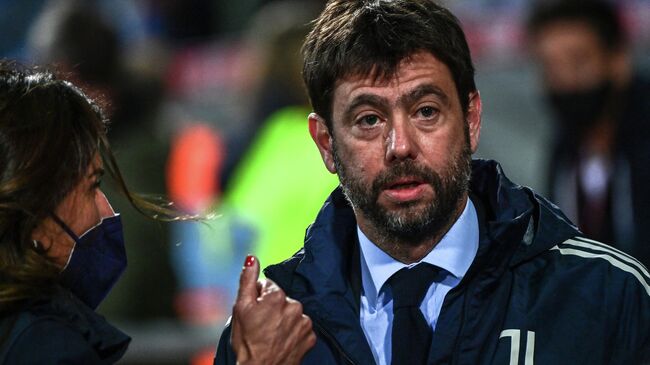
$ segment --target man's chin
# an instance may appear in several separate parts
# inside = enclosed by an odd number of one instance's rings
[[[382,207],[382,214],[386,222],[396,223],[394,224],[388,224],[392,226],[398,223],[410,227],[424,225],[430,220],[431,212],[431,203],[420,201],[413,201],[411,202],[406,202],[390,208]]]

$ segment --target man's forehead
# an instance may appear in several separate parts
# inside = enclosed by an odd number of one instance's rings
[[[585,51],[591,56],[606,58],[616,56],[617,52],[611,50],[598,35],[598,34],[588,23],[581,21],[560,20],[549,24],[540,30],[537,34],[536,43],[533,49],[541,59],[545,58],[550,62],[566,62],[566,60],[552,60],[558,57],[571,59],[578,57],[584,57]]]
[[[431,53],[422,51],[413,54],[403,58],[392,72],[387,72],[376,67],[367,73],[355,73],[347,75],[337,80],[335,84],[335,96],[350,96],[355,93],[367,88],[399,88],[401,84],[406,83],[421,78],[430,78],[433,83],[444,85],[450,84],[451,87],[455,87],[451,73],[446,64],[441,61]]]

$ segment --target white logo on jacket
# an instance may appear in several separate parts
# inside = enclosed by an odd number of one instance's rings
[[[521,336],[521,330],[517,329],[506,329],[501,332],[500,339],[509,338],[511,343],[510,360],[509,365],[518,365],[522,339]],[[524,347],[525,355],[524,365],[534,365],[535,337],[535,331],[527,331]]]

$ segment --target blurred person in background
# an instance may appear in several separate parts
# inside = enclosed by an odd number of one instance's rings
[[[196,218],[179,214],[166,203],[132,194],[127,188],[113,156],[105,133],[107,121],[98,105],[78,88],[46,71],[23,68],[4,60],[0,64],[0,330],[0,364],[113,364],[122,357],[130,341],[128,336],[108,323],[93,311],[106,296],[126,268],[126,254],[120,216],[114,212],[100,187],[103,174],[107,172],[136,210],[152,218],[165,221]],[[242,360],[261,361],[256,363],[295,363],[314,342],[310,321],[302,312],[300,304],[283,296],[272,281],[258,281],[259,267],[255,258],[248,256],[242,272],[237,312],[246,315],[234,321],[233,346],[238,347]]]
[[[156,111],[163,94],[163,84],[149,73],[137,72],[131,69],[125,59],[125,41],[118,32],[118,28],[111,18],[102,12],[99,2],[74,0],[54,0],[47,3],[32,27],[30,42],[34,58],[43,64],[56,64],[57,68],[68,73],[75,83],[83,87],[93,97],[105,100],[107,114],[112,122],[110,139],[117,139],[143,126],[148,126],[151,119],[156,117]]]
[[[528,20],[528,31],[533,53],[540,65],[548,104],[556,116],[557,128],[549,169],[550,190],[552,198],[588,237],[609,243],[641,260],[648,267],[650,263],[650,180],[650,79],[634,72],[624,26],[613,2],[600,0],[539,1],[533,8]]]
[[[204,224],[189,222],[173,225],[173,241],[181,244],[172,248],[174,268],[178,274],[181,289],[175,305],[182,317],[192,323],[210,324],[225,318],[230,311],[237,288],[238,262],[232,259],[247,251],[254,252],[263,264],[276,263],[297,251],[306,226],[310,224],[329,193],[337,184],[336,178],[319,167],[319,157],[307,132],[308,100],[300,78],[300,47],[308,29],[308,22],[318,14],[320,6],[317,2],[285,1],[272,2],[261,9],[253,19],[245,37],[256,74],[254,85],[244,98],[252,111],[252,122],[227,140],[203,124],[183,129],[174,141],[168,162],[168,183],[170,195],[190,211],[199,211],[212,204],[222,213],[221,218]]]

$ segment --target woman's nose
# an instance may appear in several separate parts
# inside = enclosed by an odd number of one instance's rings
[[[113,209],[108,200],[104,194],[100,189],[97,189],[95,200],[99,214],[100,214],[100,218],[106,218],[111,217],[116,215]]]

